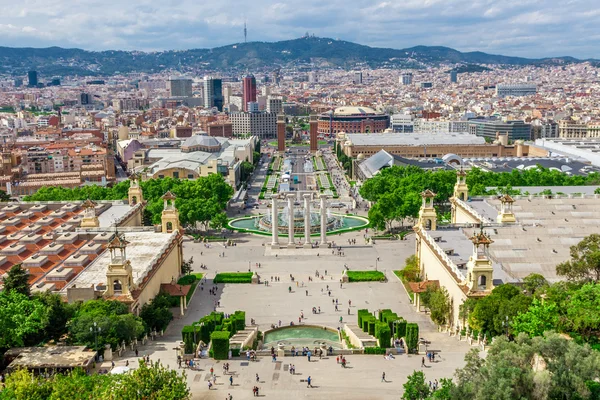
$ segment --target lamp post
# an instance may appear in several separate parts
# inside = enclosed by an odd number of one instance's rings
[[[376,272],[378,269],[378,261],[376,258]]]
[[[251,272],[251,261],[249,261],[249,265],[248,272]]]
[[[98,351],[98,338],[97,340],[98,333],[102,332],[101,331],[101,327],[97,326],[97,324],[94,320],[93,324],[94,325],[90,327],[90,333],[91,331],[94,335],[95,343],[95,350]],[[97,354],[96,357],[97,359]]]

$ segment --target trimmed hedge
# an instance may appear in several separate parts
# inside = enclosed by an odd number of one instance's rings
[[[406,335],[407,321],[403,319],[400,319],[399,321],[395,323],[396,327],[395,328],[395,332],[396,338],[405,337]]]
[[[347,271],[347,274],[349,282],[355,282],[376,281],[385,281],[385,276],[382,272],[378,271]]]
[[[239,311],[239,310],[234,312],[234,314],[232,314],[230,318],[234,318],[233,319],[235,326],[236,331],[240,331],[245,329],[246,325],[246,321],[245,312],[243,311]]]
[[[251,283],[251,279],[253,274],[252,272],[245,272],[241,273],[236,271],[235,273],[231,272],[232,273],[218,273],[215,277],[213,281],[215,283]]]
[[[229,345],[229,332],[220,331],[216,331],[211,334],[210,338],[212,343],[211,347],[214,359],[220,360],[224,360],[228,359]]]
[[[377,322],[375,326],[375,336],[379,342],[379,346],[385,348],[389,347],[391,343],[391,332],[388,324],[384,322]]]
[[[367,309],[360,309],[357,311],[358,325],[362,330],[363,324],[363,318],[369,315],[371,315]]]
[[[409,352],[412,352],[416,350],[418,346],[419,336],[419,326],[415,323],[408,323],[406,326],[406,334],[405,338],[407,347]]]
[[[375,334],[375,326],[377,322],[377,321],[374,316],[373,318],[369,319],[368,324],[368,332],[369,334],[374,336]]]
[[[364,354],[372,354],[379,355],[387,353],[385,348],[377,347],[365,347],[364,350]]]

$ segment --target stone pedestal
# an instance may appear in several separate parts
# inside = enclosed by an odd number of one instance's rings
[[[251,283],[254,284],[258,284],[259,282],[259,278],[256,271],[255,271],[252,276],[251,279]]]
[[[107,361],[112,361],[113,359],[113,355],[112,350],[110,345],[105,345],[104,356],[104,360]]]
[[[347,270],[344,270],[343,274],[342,275],[341,281],[344,283],[348,283],[349,281],[348,275],[347,274]]]

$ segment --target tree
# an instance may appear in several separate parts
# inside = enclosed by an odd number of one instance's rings
[[[447,290],[443,287],[434,287],[429,285],[426,292],[429,295],[423,297],[423,303],[430,311],[431,320],[438,325],[446,325],[451,309],[449,296]]]
[[[403,384],[404,392],[402,399],[405,400],[421,400],[425,399],[429,396],[430,392],[429,386],[425,382],[425,374],[421,371],[413,371],[413,373],[407,377],[407,382]]]
[[[221,212],[216,214],[212,217],[210,221],[210,225],[212,229],[219,230],[223,228],[227,224],[228,220],[227,216],[225,212]]]
[[[183,261],[181,266],[181,270],[182,274],[186,275],[190,274],[193,268],[192,266],[194,261],[193,260],[193,256],[187,261]]]
[[[516,286],[508,284],[504,284],[495,287],[490,295],[478,300],[468,318],[470,327],[490,336],[496,336],[505,334],[513,318],[520,312],[526,312],[531,302],[531,297],[523,295],[520,290]]]
[[[159,293],[151,302],[144,305],[140,313],[140,317],[143,321],[148,331],[154,331],[152,330],[160,331],[166,329],[168,325],[173,318],[173,316],[170,310],[170,302],[169,295],[164,293]]]
[[[49,322],[48,317],[47,308],[37,299],[32,299],[17,291],[13,290],[0,292],[0,349],[7,349],[13,347],[21,347],[26,345],[26,338],[30,335],[34,335],[45,328]]]
[[[548,333],[544,336],[531,338],[524,334],[518,335],[514,341],[509,341],[504,337],[496,338],[485,359],[480,358],[477,350],[473,350],[465,356],[466,366],[456,371],[456,386],[450,389],[452,399],[478,400],[489,399],[578,399],[589,398],[590,390],[590,382],[600,379],[600,353],[593,351],[586,345],[582,346],[555,333]]]
[[[533,273],[523,278],[523,287],[531,294],[535,294],[537,290],[546,287],[548,283],[544,276],[540,274]]]
[[[519,313],[514,319],[511,325],[513,334],[525,333],[531,337],[536,336],[542,336],[546,331],[557,330],[558,322],[557,304],[549,301],[543,302],[537,299],[533,299],[533,301],[527,312]]]
[[[567,313],[572,325],[572,329],[580,333],[589,338],[593,331],[597,332],[600,325],[600,285],[588,283],[584,285],[578,290],[573,293],[570,301],[566,303]]]
[[[4,278],[4,290],[8,292],[14,291],[22,294],[28,296],[30,295],[29,275],[28,271],[24,270],[20,264],[16,264],[9,270]]]
[[[143,361],[139,361],[139,367],[128,374],[121,375],[117,385],[112,385],[107,392],[106,398],[113,399],[133,400],[136,399],[159,400],[185,400],[190,399],[190,391],[188,387],[185,374],[180,374],[176,371],[165,367],[158,362],[147,364]]]
[[[571,260],[561,263],[555,268],[558,275],[567,277],[567,279],[574,281],[580,280],[585,281],[590,280],[596,283],[600,281],[600,234],[591,234],[583,239],[576,245],[570,247]]]
[[[421,280],[420,276],[420,272],[419,261],[415,255],[410,255],[412,256],[407,257],[405,261],[405,266],[403,270],[401,270],[401,275],[408,281],[413,282],[417,282]]]
[[[434,391],[428,399],[443,400],[453,400],[452,393],[456,388],[456,386],[451,379],[447,378],[441,378],[439,383],[440,383],[438,390]]]

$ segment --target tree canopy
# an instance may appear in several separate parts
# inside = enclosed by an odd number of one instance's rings
[[[583,239],[576,245],[570,247],[571,260],[561,263],[555,268],[558,275],[564,276],[573,281],[581,280],[585,281],[590,280],[596,283],[600,282],[600,234],[591,234]]]
[[[126,374],[118,375],[103,375],[95,374],[87,375],[84,371],[77,369],[65,375],[59,374],[46,378],[42,376],[34,375],[26,370],[18,370],[7,376],[4,390],[0,394],[0,398],[4,399],[23,400],[39,399],[58,400],[66,399],[77,400],[143,400],[185,400],[190,398],[190,391],[187,385],[185,374],[180,374],[176,371],[166,368],[158,362],[147,364],[140,360],[139,367]]]
[[[163,207],[162,197],[168,190],[177,196],[175,204],[179,211],[181,225],[194,225],[197,221],[206,229],[210,221],[215,220],[215,226],[223,226],[224,210],[233,193],[233,188],[218,174],[211,174],[205,177],[200,177],[195,180],[182,180],[170,178],[150,179],[140,183],[147,203],[146,207],[147,219],[153,224],[160,224]],[[75,188],[49,187],[43,187],[34,194],[23,199],[26,201],[82,201],[87,199],[96,200],[122,200],[127,198],[130,181],[123,181],[111,187],[103,187],[94,185]]]
[[[28,297],[30,293],[29,276],[30,278],[28,271],[24,270],[20,264],[16,264],[9,270],[3,280],[4,290],[7,292],[16,292],[24,295]]]

